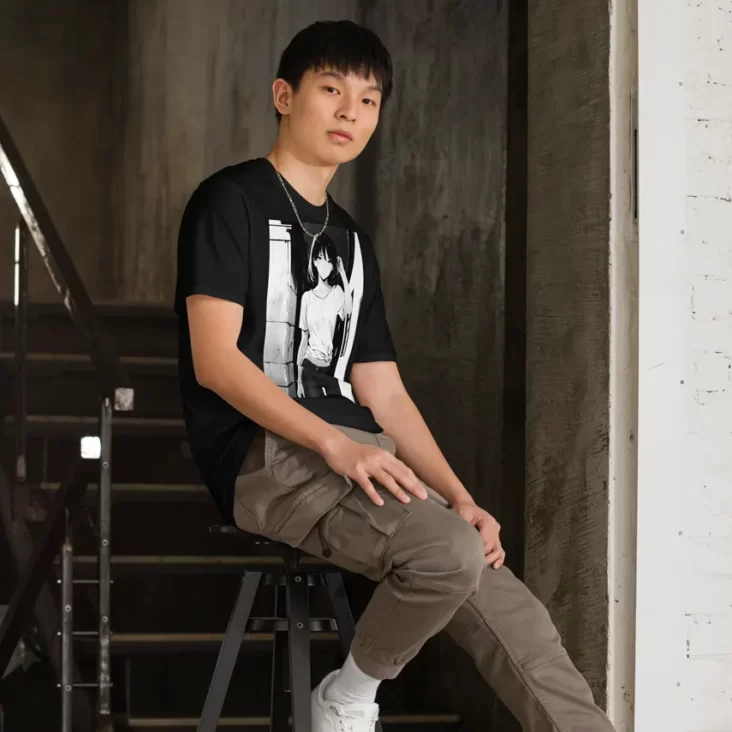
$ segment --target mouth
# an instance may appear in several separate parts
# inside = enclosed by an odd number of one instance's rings
[[[340,130],[335,131],[330,131],[327,133],[331,140],[339,144],[347,144],[353,140],[351,133]]]

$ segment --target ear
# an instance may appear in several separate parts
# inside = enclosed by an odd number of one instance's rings
[[[272,89],[274,106],[281,115],[285,116],[289,114],[291,110],[293,92],[292,88],[288,82],[282,79],[278,78],[273,83]]]

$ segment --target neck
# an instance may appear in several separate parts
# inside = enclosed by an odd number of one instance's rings
[[[335,174],[338,166],[326,166],[317,164],[312,160],[300,155],[280,136],[272,149],[266,156],[276,169],[303,198],[316,207],[325,204],[327,187]]]

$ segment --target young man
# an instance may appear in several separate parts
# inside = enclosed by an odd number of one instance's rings
[[[222,513],[242,529],[290,544],[379,583],[358,625],[351,653],[342,668],[326,676],[312,693],[313,732],[362,732],[374,729],[378,714],[375,698],[380,681],[394,678],[431,636],[444,628],[474,659],[478,669],[528,731],[607,732],[613,729],[605,715],[595,706],[589,688],[568,657],[545,609],[505,565],[497,521],[476,503],[448,465],[401,380],[385,314],[377,261],[369,238],[326,191],[337,167],[358,157],[373,134],[392,88],[391,59],[375,34],[349,21],[317,23],[300,32],[284,52],[272,90],[280,132],[269,155],[225,168],[201,183],[190,199],[180,228],[176,309],[180,316],[180,386],[189,439],[198,467]]]

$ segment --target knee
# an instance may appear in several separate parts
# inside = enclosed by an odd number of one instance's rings
[[[423,562],[419,562],[424,570],[419,578],[433,585],[438,585],[446,591],[469,595],[477,591],[485,565],[485,558],[483,542],[477,529],[456,515],[454,521],[442,532],[437,540],[430,543],[431,550],[423,553]]]

